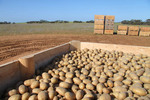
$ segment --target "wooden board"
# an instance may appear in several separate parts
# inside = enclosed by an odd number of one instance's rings
[[[104,15],[95,15],[95,19],[104,19]]]
[[[121,31],[127,31],[128,27],[129,26],[119,25],[118,26],[118,30]]]
[[[141,26],[140,31],[145,32],[150,32],[150,27],[142,27]]]
[[[104,29],[104,25],[94,25],[94,29],[97,30],[103,30]]]
[[[104,30],[104,34],[109,34],[113,35],[113,30]]]
[[[140,32],[136,31],[128,31],[128,35],[133,36],[138,36],[138,33]]]
[[[104,34],[104,30],[94,30],[94,33],[97,34]]]
[[[114,20],[115,18],[115,16],[111,16],[107,15],[106,17],[105,15],[105,19],[110,19]]]
[[[98,25],[104,25],[104,20],[95,20],[95,23],[93,24]]]
[[[146,32],[140,31],[139,36],[150,36],[150,32]]]
[[[126,35],[127,33],[127,31],[118,31],[117,29],[117,34],[120,35]]]
[[[128,30],[129,28],[129,31],[139,31],[139,27],[137,26],[129,26]]]

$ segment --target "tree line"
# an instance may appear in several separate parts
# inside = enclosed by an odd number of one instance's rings
[[[150,19],[147,19],[146,21],[131,19],[133,20],[125,20],[121,21],[122,24],[126,24],[135,25],[150,25]]]
[[[5,22],[0,22],[0,24],[15,24],[15,22],[11,22],[3,21]]]
[[[31,21],[25,22],[29,24],[36,23],[69,23],[69,21],[58,20],[54,21],[41,20],[39,21]],[[85,23],[83,21],[79,21],[75,20],[75,21],[72,22],[74,23]],[[85,22],[87,23],[94,23],[94,21],[92,20],[88,21]]]

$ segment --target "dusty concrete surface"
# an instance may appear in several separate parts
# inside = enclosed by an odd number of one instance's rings
[[[118,44],[129,45],[146,46],[150,46],[150,37],[129,36],[117,35],[77,35],[59,34],[50,34],[52,35],[44,34],[41,34],[37,35],[26,35],[8,36],[0,36],[0,64],[2,64],[19,58],[25,55],[26,55],[38,52],[45,49],[56,46],[57,45],[62,44],[68,42],[72,40],[78,40],[84,42],[94,42],[101,43]]]

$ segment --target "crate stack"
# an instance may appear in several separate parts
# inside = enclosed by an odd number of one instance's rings
[[[94,33],[97,34],[104,34],[104,15],[95,15],[94,26]]]
[[[142,27],[141,26],[139,35],[142,36],[150,36],[150,27]]]
[[[128,26],[119,25],[117,30],[117,34],[124,35],[126,35],[128,30]]]
[[[105,27],[104,34],[113,34],[114,30],[114,22],[115,16],[105,16]]]
[[[139,27],[137,26],[129,26],[128,31],[128,35],[133,36],[138,36],[139,32]]]

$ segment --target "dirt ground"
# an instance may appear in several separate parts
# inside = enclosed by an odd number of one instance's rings
[[[145,37],[131,36],[113,35],[79,35],[57,34],[50,34],[52,35],[44,34],[40,34],[38,35],[26,35],[8,36],[0,36],[0,64],[3,64],[10,61],[15,60],[23,56],[37,52],[54,46],[68,42],[72,40],[79,40],[83,42],[90,42],[105,43],[129,45],[146,46],[150,46],[150,37]]]

